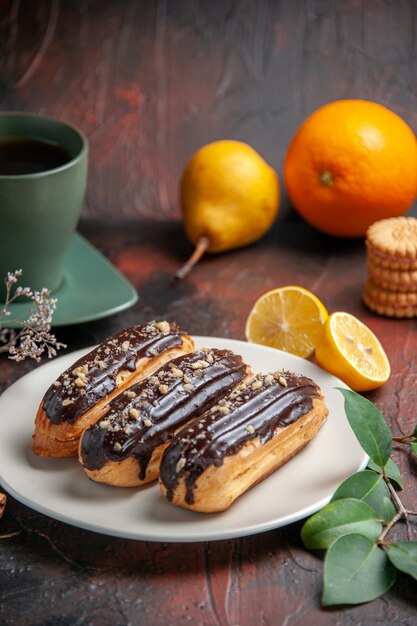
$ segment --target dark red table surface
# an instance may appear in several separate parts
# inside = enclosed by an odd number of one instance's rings
[[[272,230],[257,244],[235,252],[206,258],[185,281],[175,282],[172,275],[191,250],[182,230],[176,199],[178,179],[185,162],[197,147],[214,139],[231,136],[249,142],[281,173],[286,147],[301,120],[321,104],[338,98],[359,97],[375,100],[393,108],[417,130],[415,29],[417,10],[414,2],[352,1],[234,1],[192,2],[92,0],[88,2],[0,0],[0,110],[31,110],[62,116],[83,128],[90,138],[91,154],[88,192],[79,231],[121,270],[139,290],[139,303],[115,317],[56,330],[58,338],[68,344],[67,352],[90,345],[126,326],[156,318],[174,320],[191,333],[244,339],[244,323],[255,298],[270,288],[295,283],[314,291],[331,311],[346,310],[356,315],[373,329],[384,345],[392,364],[392,377],[382,389],[367,395],[382,411],[396,435],[411,429],[416,421],[416,321],[383,319],[369,312],[360,301],[366,274],[364,240],[336,240],[316,232],[295,215],[283,193],[282,210]],[[251,537],[211,543],[167,544],[123,540],[80,530],[38,514],[9,497],[0,532],[19,532],[14,537],[0,540],[0,624],[19,626],[207,625],[264,626],[379,624],[416,624],[416,583],[404,575],[385,597],[364,606],[320,609],[322,560],[302,547],[299,523]],[[417,508],[417,465],[397,448],[392,456],[403,472],[406,488],[403,498],[410,508]],[[4,356],[0,360],[0,392],[37,365],[32,362],[13,363]],[[399,523],[392,536],[405,539],[405,528]],[[412,526],[413,539],[417,539],[417,526]]]

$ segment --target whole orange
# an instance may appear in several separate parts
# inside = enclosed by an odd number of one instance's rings
[[[318,229],[331,235],[346,237],[357,237],[364,236],[368,227],[374,222],[380,219],[402,215],[411,207],[417,195],[417,140],[411,129],[398,115],[381,105],[372,102],[359,100],[342,100],[327,104],[310,115],[301,126],[291,143],[285,159],[284,174],[286,188],[292,204],[304,219]]]

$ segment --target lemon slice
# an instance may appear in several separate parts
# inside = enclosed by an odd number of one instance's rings
[[[250,342],[277,348],[296,355],[306,358],[310,357],[313,353],[322,329],[323,322],[328,316],[325,306],[316,296],[306,289],[298,286],[285,286],[270,291],[261,296],[254,305],[247,319],[245,330],[246,339]]]
[[[347,312],[335,312],[328,317],[323,326],[323,330],[316,349],[316,360],[322,368],[337,376],[355,391],[367,391],[380,387],[388,380],[391,370],[388,358],[380,342],[371,330],[357,318]]]

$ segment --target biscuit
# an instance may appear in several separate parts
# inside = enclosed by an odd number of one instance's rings
[[[406,271],[412,271],[417,270],[417,259],[405,258],[396,257],[385,253],[380,252],[373,248],[371,244],[367,241],[366,243],[368,263],[371,263],[375,266],[391,270]]]
[[[402,307],[417,306],[417,292],[403,292],[395,290],[383,288],[379,284],[375,283],[372,279],[368,279],[365,284],[365,292],[369,300],[380,305],[387,305],[395,307]]]
[[[401,292],[417,292],[417,270],[407,270],[393,269],[379,265],[368,258],[368,274],[374,283],[385,289],[393,290]]]
[[[367,242],[366,241],[368,257],[375,264],[387,268],[394,269],[413,270],[417,269],[417,219],[412,217],[395,217],[375,222],[369,227],[366,234]]]
[[[417,317],[417,306],[395,306],[388,304],[382,304],[379,302],[375,301],[365,292],[363,296],[364,302],[369,309],[378,314],[383,316],[400,319],[403,318],[410,318]]]
[[[364,288],[363,300],[369,309],[381,315],[397,318],[411,318],[417,316],[417,219],[413,217],[395,217],[376,222],[369,227],[366,236],[367,265],[369,277]]]

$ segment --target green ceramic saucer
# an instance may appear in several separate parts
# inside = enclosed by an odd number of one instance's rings
[[[53,326],[64,326],[99,319],[115,314],[128,308],[135,304],[138,299],[138,294],[132,284],[95,248],[76,232],[70,243],[67,257],[63,283],[57,290],[53,292],[53,297],[57,298],[57,305],[53,318]],[[30,303],[23,302],[10,304],[11,320],[19,319],[23,320],[29,315]],[[19,327],[17,323],[2,321],[2,326],[7,327]],[[26,286],[22,275],[21,285]]]

